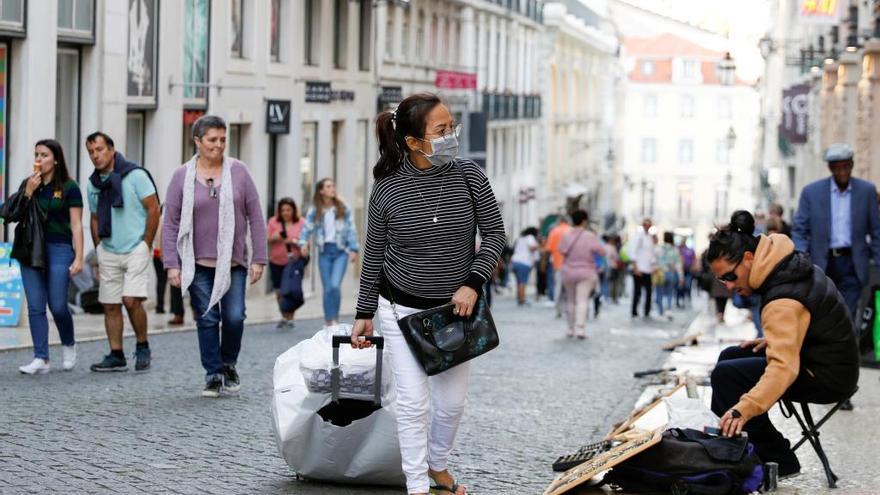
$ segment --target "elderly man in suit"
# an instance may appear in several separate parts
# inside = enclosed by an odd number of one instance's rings
[[[807,252],[811,255],[812,261],[826,272],[843,296],[853,320],[857,321],[857,309],[862,287],[869,282],[869,262],[871,258],[880,263],[880,216],[876,188],[871,182],[851,177],[853,166],[853,150],[848,144],[832,144],[824,154],[832,176],[811,183],[804,187],[799,200],[799,205],[793,221],[792,236],[798,250]]]

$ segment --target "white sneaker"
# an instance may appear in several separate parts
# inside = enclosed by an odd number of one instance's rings
[[[39,374],[44,374],[50,372],[50,367],[48,361],[40,358],[35,358],[32,362],[27,365],[19,367],[19,371],[24,374],[30,374],[28,375]]]
[[[63,369],[66,371],[70,371],[75,367],[77,359],[76,350],[76,344],[70,346],[62,346],[63,364]]]

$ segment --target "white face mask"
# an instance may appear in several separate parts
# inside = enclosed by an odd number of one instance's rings
[[[460,132],[460,126],[456,126],[452,133],[430,140],[432,148],[432,153],[428,154],[420,151],[431,163],[434,166],[441,166],[451,161],[457,156],[459,149],[458,136]]]

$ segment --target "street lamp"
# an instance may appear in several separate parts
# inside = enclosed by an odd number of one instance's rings
[[[735,146],[737,138],[734,128],[731,126],[728,131],[726,135],[726,140],[728,149],[732,150]]]
[[[726,52],[724,58],[719,62],[718,69],[719,79],[722,85],[726,86],[730,86],[734,84],[735,80],[736,65],[730,53],[731,52]]]

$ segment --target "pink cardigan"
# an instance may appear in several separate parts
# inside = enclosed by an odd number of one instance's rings
[[[597,272],[594,255],[605,256],[604,248],[596,234],[581,228],[574,227],[567,232],[560,243],[559,250],[565,257],[562,268],[562,282],[570,284],[597,277]]]

